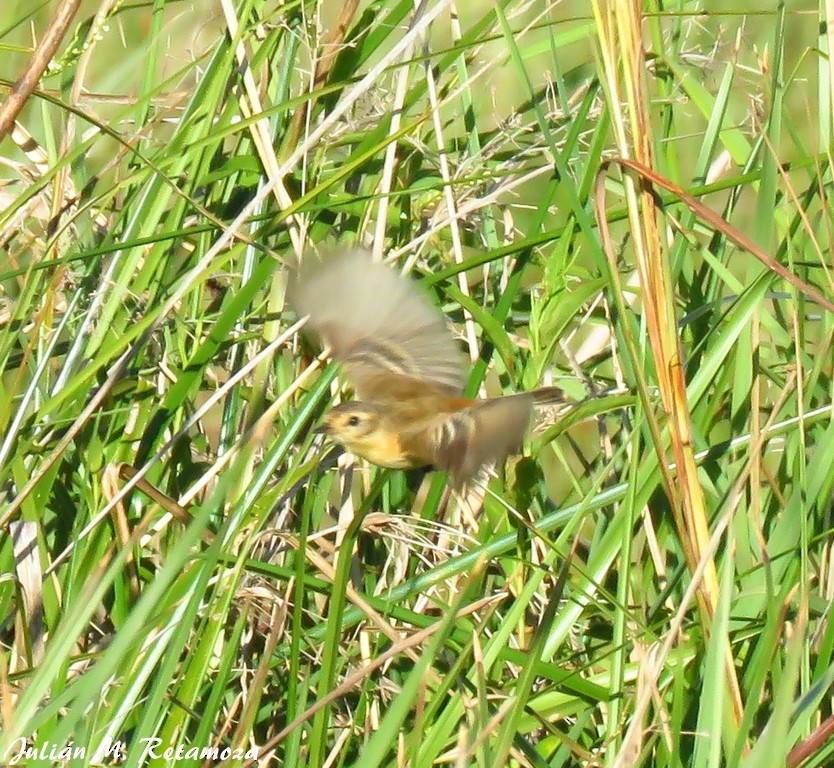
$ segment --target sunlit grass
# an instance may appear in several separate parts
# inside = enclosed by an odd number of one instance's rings
[[[824,19],[813,9],[765,10],[750,18],[722,9],[647,10],[640,29],[646,66],[624,66],[626,24],[616,27],[603,9],[512,2],[459,9],[433,0],[416,16],[409,2],[325,9],[337,56],[313,78],[318,44],[314,5],[122,6],[99,39],[44,82],[19,119],[45,152],[39,161],[5,140],[0,212],[0,403],[0,521],[0,751],[6,761],[29,746],[28,765],[51,764],[69,741],[88,755],[118,740],[129,765],[149,765],[156,738],[157,764],[205,764],[194,748],[258,753],[260,765],[799,766],[829,765],[833,632],[830,621],[832,319],[820,308],[663,192],[655,232],[640,212],[647,199],[609,168],[603,209],[612,229],[613,263],[604,251],[591,195],[603,160],[627,153],[701,199],[804,281],[831,297],[830,77]],[[468,392],[495,395],[554,384],[584,403],[570,414],[543,412],[522,457],[513,457],[466,506],[447,496],[442,476],[387,471],[333,457],[313,429],[339,390],[337,372],[301,332],[284,300],[288,269],[309,241],[364,245],[420,279],[443,309],[472,364]],[[0,45],[28,47],[28,9],[6,8]],[[22,53],[3,62],[3,82],[14,80],[26,59]]]

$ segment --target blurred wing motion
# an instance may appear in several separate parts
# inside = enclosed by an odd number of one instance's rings
[[[479,473],[484,465],[501,462],[510,454],[520,449],[531,420],[534,398],[531,392],[494,399],[480,401],[444,419],[436,425],[431,437],[433,445],[434,467],[447,471],[453,485],[459,487]]]
[[[448,472],[451,483],[458,488],[478,474],[485,465],[500,464],[507,456],[520,450],[531,422],[534,406],[541,407],[555,406],[565,403],[564,391],[554,387],[544,387],[531,392],[478,401],[471,401],[468,406],[436,421],[433,430],[429,432],[431,444],[429,448],[433,466]]]
[[[460,394],[465,372],[462,358],[438,308],[434,307],[416,283],[385,265],[371,261],[369,254],[358,250],[350,250],[344,253],[319,260],[309,256],[298,270],[290,286],[290,299],[300,316],[309,315],[308,324],[332,350],[334,357],[343,365],[359,400],[396,400],[414,395],[415,384],[424,393],[427,385],[436,392],[452,395]]]

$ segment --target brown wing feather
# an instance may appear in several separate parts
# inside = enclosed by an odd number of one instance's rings
[[[484,465],[501,462],[508,455],[521,447],[531,419],[534,398],[531,394],[526,393],[496,399],[481,401],[440,421],[433,429],[434,465],[449,472],[451,483],[458,487],[477,475]]]
[[[371,261],[368,254],[359,250],[350,250],[321,260],[308,256],[290,283],[290,301],[300,315],[310,315],[309,325],[333,351],[334,357],[343,365],[358,398],[372,400],[397,397],[389,391],[424,382],[434,385],[446,394],[459,393],[463,385],[465,372],[462,357],[440,311],[433,306],[418,284],[385,265]]]

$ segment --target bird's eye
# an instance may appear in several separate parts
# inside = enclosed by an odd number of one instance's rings
[[[356,427],[359,426],[360,422],[360,418],[358,416],[354,415],[349,418],[347,422],[348,426],[352,427]]]

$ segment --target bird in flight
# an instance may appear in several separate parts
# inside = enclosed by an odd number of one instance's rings
[[[289,299],[300,316],[309,316],[308,327],[330,348],[353,389],[356,399],[333,407],[319,429],[354,454],[382,467],[405,469],[423,467],[446,471],[453,487],[460,488],[521,447],[532,417],[533,406],[564,403],[563,391],[551,387],[492,399],[470,399],[462,394],[468,368],[443,315],[416,281],[370,258],[369,254],[355,248],[321,259],[309,255],[291,277]]]

